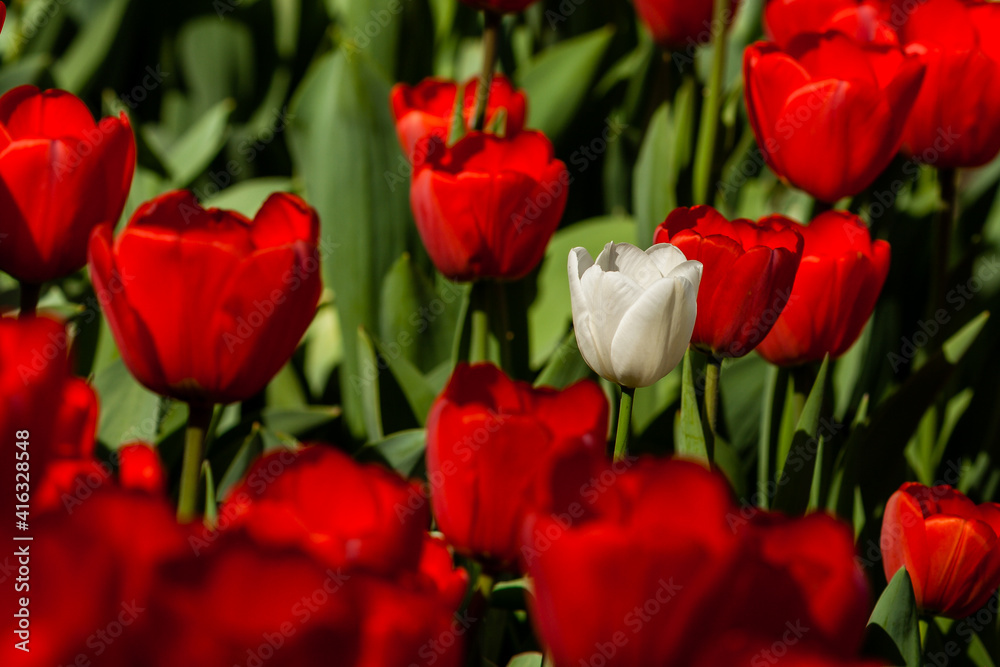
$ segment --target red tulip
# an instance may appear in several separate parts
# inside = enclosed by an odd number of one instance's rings
[[[102,224],[114,226],[122,213],[132,180],[135,162],[135,143],[127,117],[122,113],[119,118],[108,117],[97,123],[83,102],[68,92],[53,90],[43,92],[32,86],[21,86],[6,93],[0,100],[0,229],[5,235],[0,246],[0,269],[27,283],[38,284],[67,275],[85,266],[87,258],[87,239],[94,228]]]
[[[122,446],[117,450],[119,466],[119,483],[124,488],[143,492],[156,496],[162,496],[166,489],[166,474],[161,463],[156,449],[147,443],[141,442],[134,442]]]
[[[899,41],[895,28],[906,16],[892,11],[886,0],[768,0],[764,13],[765,28],[772,40],[785,49],[796,35],[804,33],[824,33],[831,30],[838,31],[859,42],[892,45],[898,45]]]
[[[872,313],[888,274],[891,254],[889,244],[881,240],[872,241],[867,226],[856,216],[842,211],[832,211],[819,215],[809,226],[798,226],[804,240],[804,251],[789,301],[780,317],[757,350],[770,363],[787,366],[822,360],[828,353],[833,358],[843,355],[856,341]]]
[[[114,667],[147,664],[151,656],[143,639],[151,615],[150,592],[154,585],[157,568],[171,558],[191,553],[169,505],[162,499],[109,487],[100,488],[69,512],[60,508],[40,516],[32,512],[30,552],[30,589],[15,594],[12,578],[4,585],[0,600],[8,611],[0,622],[4,635],[12,640],[0,644],[0,664],[42,666],[91,664]],[[30,654],[14,648],[16,626],[14,599],[24,594],[30,598]],[[0,566],[16,568],[15,545],[0,557]]]
[[[640,18],[649,30],[656,42],[665,48],[679,49],[684,46],[701,44],[709,42],[718,28],[713,25],[713,0],[634,0],[635,9]],[[731,0],[723,22],[727,26],[732,22],[738,0]]]
[[[941,168],[974,167],[989,163],[1000,151],[1000,5],[990,2],[960,2],[956,0],[927,0],[917,4],[900,30],[901,39],[908,53],[916,54],[926,66],[926,77],[903,133],[903,151],[909,155]]]
[[[0,319],[0,433],[8,434],[0,452],[4,458],[0,467],[0,493],[13,500],[20,493],[31,500],[17,499],[18,504],[30,504],[33,511],[58,504],[67,467],[74,475],[84,467],[90,466],[94,446],[98,410],[96,394],[84,380],[73,377],[67,353],[70,341],[63,326],[45,317],[23,321]],[[0,532],[0,536],[9,536],[14,526],[13,516]],[[15,474],[25,472],[28,484],[18,487],[26,479],[15,480]]]
[[[0,30],[2,30],[3,25],[5,21],[6,12],[6,8],[4,3],[0,2]]]
[[[283,450],[259,459],[249,470],[243,482],[230,493],[219,512],[234,526],[240,526],[261,543],[279,545],[297,545],[331,567],[361,568],[383,574],[391,574],[401,569],[417,570],[430,517],[426,508],[411,510],[408,504],[417,491],[396,474],[376,465],[359,465],[346,455],[330,447],[314,446],[297,453]]]
[[[170,192],[140,206],[123,232],[113,242],[111,225],[101,225],[90,240],[91,277],[104,306],[106,316],[125,363],[140,382],[157,393],[188,401],[226,403],[244,400],[260,391],[289,359],[313,317],[321,289],[317,244],[318,222],[315,212],[297,197],[281,193],[270,196],[252,222],[235,212],[202,208],[189,192]]]
[[[928,487],[915,483],[906,483],[888,500],[883,519],[881,538],[884,570],[887,578],[891,579],[901,567],[905,567],[910,577],[918,606],[933,613],[958,619],[971,615],[986,603],[1000,585],[1000,504],[987,503],[977,506],[962,493],[947,486]]]
[[[525,516],[532,511],[563,513],[578,500],[580,490],[604,461],[608,421],[608,404],[597,384],[586,380],[561,391],[514,382],[491,364],[460,365],[456,368],[449,383],[430,411],[427,423],[427,469],[432,488],[433,510],[438,526],[450,543],[464,553],[480,555],[499,563],[513,563],[519,555],[521,526]]]
[[[414,87],[401,83],[392,88],[391,101],[398,136],[405,153],[416,165],[426,161],[434,150],[443,150],[451,135],[459,86],[453,81],[437,78],[427,78]],[[526,99],[523,92],[515,89],[511,81],[503,75],[498,74],[493,77],[485,118],[485,128],[491,128],[501,110],[505,113],[505,137],[514,135],[523,130],[526,114]],[[478,79],[474,77],[463,85],[463,105],[462,116],[467,127],[471,127],[475,111]]]
[[[797,37],[784,52],[775,44],[758,42],[745,50],[744,63],[748,116],[765,159],[777,175],[819,199],[830,202],[859,193],[874,181],[897,153],[902,139],[902,129],[919,91],[924,69],[916,55],[905,55],[896,48],[872,44],[859,44],[837,32],[822,35],[808,34]]]
[[[781,216],[772,216],[758,222],[742,219],[729,221],[713,208],[706,206],[675,209],[655,231],[654,243],[669,243],[681,250],[688,259],[702,262],[705,268],[698,294],[698,313],[691,344],[709,354],[719,357],[740,357],[750,352],[768,333],[788,301],[802,254],[803,241],[795,223]]]
[[[460,0],[465,4],[478,10],[489,11],[496,13],[517,13],[523,11],[538,0]]]
[[[851,530],[825,515],[796,519],[769,516],[749,522],[743,520],[723,477],[690,462],[645,460],[629,467],[620,462],[600,476],[601,485],[591,497],[588,515],[572,526],[547,517],[530,517],[524,528],[528,569],[534,583],[532,613],[539,635],[559,665],[591,664],[591,657],[601,654],[609,667],[646,664],[670,666],[692,664],[712,647],[747,641],[769,646],[790,632],[797,633],[791,653],[820,651],[844,658],[856,655],[868,616],[868,593],[855,560]],[[721,660],[710,664],[740,664]]]
[[[425,164],[418,165],[411,188],[411,203],[419,232],[429,255],[440,272],[450,279],[461,281],[488,278],[513,280],[524,277],[540,263],[549,240],[557,228],[566,204],[570,177],[564,163],[554,158],[554,149],[548,139],[540,132],[524,131],[513,137],[501,138],[473,131],[453,146],[431,155]]]

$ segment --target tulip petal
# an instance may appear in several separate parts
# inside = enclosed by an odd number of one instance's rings
[[[615,244],[611,249],[609,256],[611,265],[618,271],[632,279],[644,289],[649,287],[662,278],[664,274],[656,261],[649,255],[637,247],[630,244]]]
[[[697,288],[688,278],[671,277],[663,279],[641,294],[617,325],[611,345],[611,357],[616,381],[626,387],[642,387],[649,386],[665,376],[679,364],[690,341],[697,313]]]
[[[646,252],[647,256],[652,260],[659,270],[662,277],[668,277],[678,267],[684,264],[689,259],[680,248],[668,243],[658,243],[650,247]]]
[[[0,122],[15,141],[22,138],[42,138],[50,140],[76,138],[85,138],[88,131],[93,132],[96,126],[93,116],[85,104],[74,95],[68,92],[54,89],[42,91],[32,85],[24,85],[7,92],[0,100]]]
[[[594,261],[586,249],[578,247],[570,251],[568,259],[568,271],[572,313],[578,348],[582,357],[589,367],[602,377],[608,378],[613,370],[600,350],[601,341],[595,331],[591,316],[591,307],[586,293],[584,292],[581,279],[585,272],[594,266]]]
[[[612,349],[612,344],[623,317],[645,292],[633,279],[618,271],[602,271],[600,265],[595,265],[585,272],[581,281],[581,288],[587,299],[590,329],[596,342],[596,350],[606,368],[613,369],[615,365]]]

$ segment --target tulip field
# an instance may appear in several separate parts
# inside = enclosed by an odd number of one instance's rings
[[[0,21],[0,667],[1000,667],[1000,3],[987,0],[345,0],[2,0]]]

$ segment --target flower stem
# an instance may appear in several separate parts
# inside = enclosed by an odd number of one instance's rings
[[[621,386],[621,395],[620,408],[614,454],[615,461],[622,460],[626,455],[629,442],[632,412],[635,388]]]
[[[472,129],[480,131],[484,128],[489,95],[499,50],[499,40],[502,21],[502,15],[487,9],[484,13],[483,51],[483,70],[477,87],[476,104],[473,125]]]
[[[20,308],[19,319],[29,319],[35,317],[41,289],[41,285],[37,284],[32,284],[21,281],[19,285],[20,289]]]
[[[470,363],[484,362],[489,360],[489,327],[488,302],[484,295],[485,285],[481,283],[473,284],[471,299],[471,326],[469,356]]]
[[[507,292],[507,286],[500,282],[493,282],[493,290],[496,305],[495,312],[497,320],[495,333],[499,343],[500,359],[500,366],[508,374],[513,373],[513,365],[511,341],[513,337],[511,330]]]
[[[183,523],[188,523],[196,516],[205,439],[213,416],[213,408],[212,404],[189,403],[189,416],[185,439],[177,514],[178,520]]]
[[[706,368],[706,380],[704,400],[705,404],[706,415],[713,438],[717,435],[718,414],[720,399],[720,388],[719,381],[721,370],[721,359],[713,355],[708,358],[708,362]]]
[[[695,204],[710,204],[710,182],[712,178],[722,99],[725,68],[727,57],[727,27],[725,17],[729,10],[729,0],[714,0],[713,27],[716,31],[713,37],[713,65],[708,84],[707,97],[702,109],[693,179]]]

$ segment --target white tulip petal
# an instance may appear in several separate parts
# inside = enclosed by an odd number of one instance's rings
[[[617,271],[617,266],[615,263],[615,243],[612,241],[607,243],[595,260],[596,265],[605,271]]]
[[[617,271],[604,272],[596,265],[583,274],[581,281],[582,292],[586,295],[591,321],[592,330],[601,353],[605,359],[609,359],[611,343],[622,319],[630,308],[640,299],[645,290],[627,275]]]
[[[703,265],[701,262],[692,260],[693,261],[687,261],[679,265],[671,271],[667,277],[674,278],[681,278],[691,282],[696,293],[700,287],[700,283],[703,273]]]
[[[676,268],[688,260],[684,254],[679,248],[667,243],[662,243],[651,246],[646,252],[647,256],[655,263],[660,272],[661,276],[666,277]]]
[[[688,280],[680,278],[664,278],[644,293],[622,319],[611,346],[611,357],[616,381],[625,386],[642,387],[651,385],[664,377],[680,363],[690,342],[697,313],[697,290]]]
[[[630,277],[644,289],[648,288],[663,277],[656,263],[644,251],[633,245],[624,243],[614,245],[614,262],[618,271]]]
[[[594,336],[590,313],[590,308],[587,296],[584,292],[581,283],[581,276],[589,269],[596,271],[593,260],[587,251],[582,248],[574,248],[569,255],[567,269],[568,273],[574,329],[580,353],[585,362],[597,373],[603,377],[610,371],[610,367],[599,352],[599,342]]]

